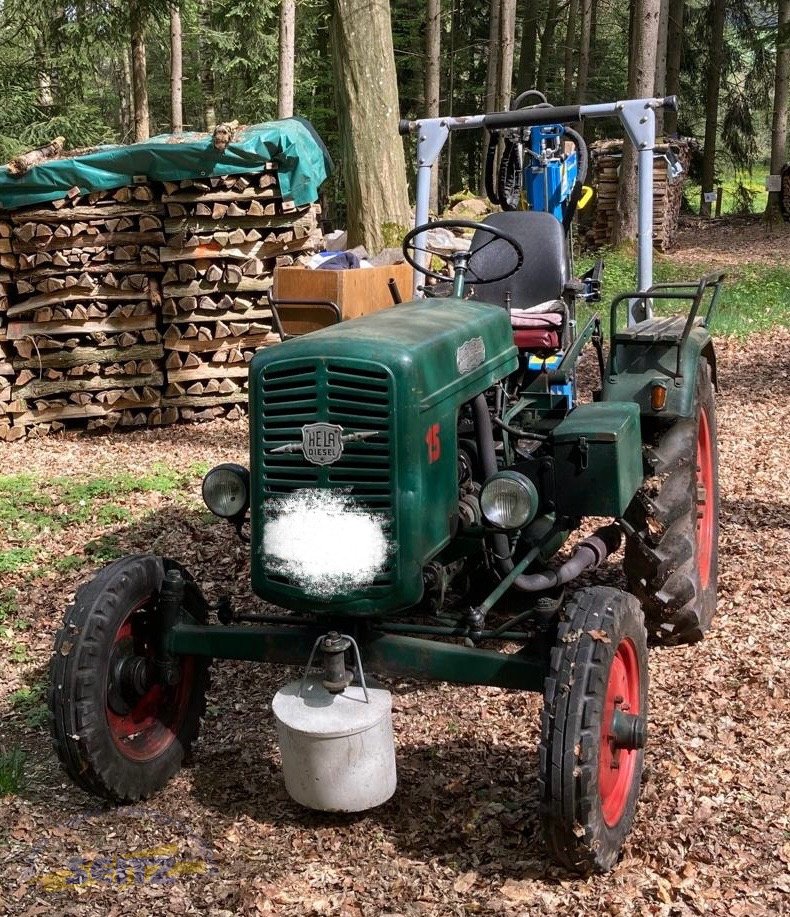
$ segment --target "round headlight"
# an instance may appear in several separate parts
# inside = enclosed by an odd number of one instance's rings
[[[483,485],[480,495],[480,504],[483,515],[488,523],[498,528],[511,530],[520,528],[532,521],[536,514],[538,506],[538,495],[534,484],[522,474],[512,471],[502,471],[490,477]]]
[[[221,518],[232,519],[240,516],[245,513],[249,503],[249,472],[243,466],[229,463],[217,466],[209,471],[204,478],[202,486],[202,493],[204,501],[210,511]]]

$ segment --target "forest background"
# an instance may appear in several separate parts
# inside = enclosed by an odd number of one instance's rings
[[[424,4],[379,0],[139,0],[123,3],[112,0],[4,0],[0,5],[0,160],[63,135],[68,149],[133,140],[172,130],[211,130],[218,121],[260,122],[293,112],[312,121],[338,166],[328,193],[331,215],[342,224],[347,197],[347,176],[357,161],[350,145],[360,146],[361,137],[343,136],[343,120],[371,116],[353,107],[343,82],[361,72],[375,72],[392,42],[398,111],[390,112],[391,129],[369,136],[373,158],[393,143],[398,117],[472,113],[507,107],[513,95],[534,85],[556,104],[624,99],[634,84],[652,85],[655,95],[678,94],[683,104],[677,117],[668,112],[659,130],[699,139],[691,176],[705,188],[724,181],[730,194],[730,210],[763,209],[762,177],[786,161],[788,88],[790,81],[790,0],[763,3],[735,0],[429,0]],[[484,148],[475,135],[457,134],[439,166],[435,202],[439,207],[459,191],[479,192]],[[588,139],[612,126],[588,125]],[[385,81],[393,81],[384,59],[380,71]],[[406,143],[407,176],[411,146]]]

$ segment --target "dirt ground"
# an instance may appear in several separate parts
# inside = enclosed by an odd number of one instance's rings
[[[681,219],[680,229],[670,253],[672,261],[678,264],[708,265],[712,268],[739,266],[746,264],[763,265],[787,265],[790,261],[790,225],[783,222],[767,225],[761,216],[730,217],[719,220],[704,220],[694,217],[686,216]]]
[[[113,809],[77,790],[57,767],[45,729],[31,725],[7,702],[11,692],[42,679],[63,607],[89,571],[47,574],[27,586],[18,575],[2,585],[20,587],[33,628],[27,632],[29,662],[0,661],[0,746],[21,745],[28,754],[27,783],[19,794],[0,799],[0,915],[318,914],[375,917],[382,915],[536,914],[767,915],[790,913],[790,586],[787,541],[790,524],[790,332],[784,331],[742,342],[719,340],[721,487],[720,597],[715,625],[703,644],[651,653],[651,718],[644,784],[634,828],[619,866],[607,877],[574,878],[549,864],[539,835],[537,787],[538,696],[505,690],[402,683],[393,684],[399,785],[395,798],[379,809],[358,817],[311,815],[288,800],[280,775],[270,699],[295,672],[227,661],[216,664],[207,719],[192,762],[162,793],[139,805]],[[96,475],[110,468],[138,472],[161,460],[180,468],[196,461],[244,460],[244,427],[218,423],[196,428],[13,444],[0,451],[3,474]],[[188,563],[212,599],[226,591],[247,602],[247,559],[229,529],[211,524],[198,510],[198,478],[187,497],[150,493],[133,496],[134,521],[111,528],[125,551],[157,550]],[[97,520],[59,533],[63,554],[104,532]],[[607,582],[620,582],[616,558],[602,573]]]

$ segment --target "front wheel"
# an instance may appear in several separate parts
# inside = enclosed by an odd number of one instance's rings
[[[50,670],[50,707],[53,744],[64,767],[74,781],[89,793],[120,802],[137,801],[160,789],[179,769],[191,743],[197,736],[205,705],[209,660],[204,657],[180,656],[176,666],[162,666],[158,650],[159,596],[167,571],[177,569],[185,579],[184,607],[196,620],[205,621],[207,608],[197,586],[177,563],[154,555],[124,557],[106,567],[78,591],[57,635]]]
[[[633,596],[610,587],[595,587],[578,591],[564,608],[545,685],[540,748],[540,775],[541,817],[545,841],[552,856],[561,864],[582,874],[609,871],[616,863],[632,823],[641,782],[648,709],[648,678],[646,633],[639,603]]]

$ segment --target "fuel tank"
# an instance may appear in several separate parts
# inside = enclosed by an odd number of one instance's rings
[[[517,353],[507,312],[499,306],[455,299],[426,299],[333,326],[257,352],[250,366],[250,408],[252,497],[252,586],[261,597],[291,609],[350,614],[376,615],[412,606],[423,596],[422,567],[450,541],[458,505],[456,425],[460,407],[517,368]]]

